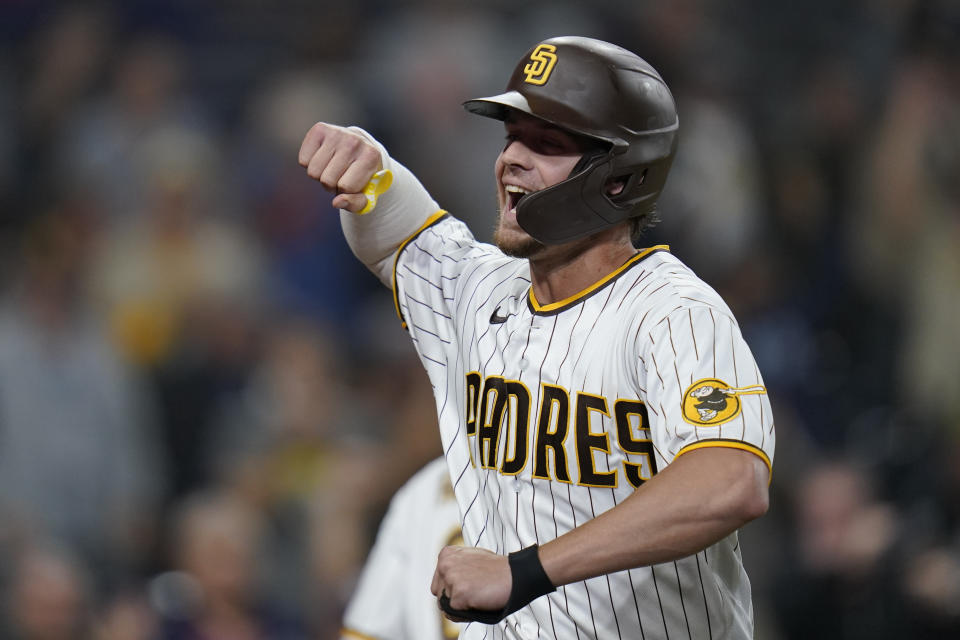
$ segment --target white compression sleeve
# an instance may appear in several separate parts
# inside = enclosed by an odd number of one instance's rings
[[[390,157],[385,148],[368,133],[357,127],[350,127],[351,131],[358,133],[375,145],[381,154],[383,167],[393,174],[392,186],[380,196],[373,211],[360,215],[341,209],[340,216],[344,235],[354,254],[387,286],[392,286],[393,257],[399,246],[416,232],[431,215],[437,212],[440,208],[416,177],[404,166]]]

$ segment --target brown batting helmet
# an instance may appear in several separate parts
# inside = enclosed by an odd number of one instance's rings
[[[466,101],[463,107],[479,115],[504,120],[511,109],[532,115],[570,132],[597,140],[604,151],[585,157],[566,180],[523,198],[517,206],[517,222],[527,233],[544,244],[559,244],[583,237],[652,211],[665,183],[677,145],[678,119],[673,95],[657,71],[636,54],[612,44],[591,38],[570,36],[547,39],[534,47],[519,61],[503,94]],[[613,196],[604,188],[610,180],[622,182],[625,188]]]

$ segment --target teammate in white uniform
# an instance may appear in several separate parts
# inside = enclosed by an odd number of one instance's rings
[[[395,494],[381,523],[374,546],[369,553],[359,580],[345,612],[341,640],[450,640],[458,637],[460,625],[445,619],[429,590],[437,555],[444,546],[462,543],[458,511],[444,459],[440,458],[427,464],[410,478]]]
[[[664,247],[634,248],[653,211],[675,151],[678,120],[672,96],[657,71],[633,53],[597,40],[565,36],[540,43],[519,62],[504,94],[465,103],[468,110],[505,121],[507,141],[495,165],[500,211],[494,246],[478,243],[464,224],[440,209],[415,178],[363,131],[317,124],[306,136],[298,158],[308,174],[333,192],[347,239],[357,256],[393,290],[397,308],[433,384],[447,465],[461,513],[465,547],[446,547],[439,555],[431,589],[449,616],[466,622],[461,638],[752,638],[753,620],[749,581],[743,569],[736,530],[766,512],[774,442],[773,420],[763,381],[732,314],[721,298]],[[382,184],[393,182],[369,214],[371,185]]]

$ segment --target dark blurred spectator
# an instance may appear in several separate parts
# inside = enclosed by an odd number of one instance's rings
[[[312,321],[278,318],[268,323],[260,362],[237,402],[224,407],[210,454],[222,481],[238,490],[263,509],[272,526],[268,537],[272,586],[326,624],[339,619],[339,611],[356,576],[370,540],[369,523],[373,507],[386,500],[408,461],[403,451],[391,452],[378,441],[392,431],[395,423],[380,424],[368,401],[363,402],[350,385],[348,365],[335,339]]]
[[[699,271],[710,274],[713,281],[721,285],[735,268],[746,261],[762,230],[762,194],[757,147],[751,132],[735,109],[709,97],[690,96],[683,101],[684,135],[680,140],[677,157],[661,202],[658,207],[664,214],[655,236],[664,238],[678,256]]]
[[[22,31],[9,42],[9,49],[0,53],[4,60],[0,65],[0,109],[5,124],[0,125],[0,225],[15,232],[27,223],[31,211],[49,205],[49,195],[62,180],[58,163],[63,154],[64,138],[79,106],[97,91],[111,61],[110,50],[113,39],[113,12],[106,7],[87,3],[61,3],[43,8],[30,3],[37,14],[35,29]],[[9,175],[11,192],[7,198],[3,197],[4,177],[3,146],[10,143],[17,154]],[[11,91],[16,100],[5,104],[5,87]],[[10,76],[3,73],[4,63],[10,62]],[[5,125],[12,127],[7,137],[3,134]]]
[[[906,572],[903,585],[911,632],[910,637],[920,640],[945,640],[960,637],[960,550],[956,543],[951,547],[946,546],[930,548],[912,558]]]
[[[747,260],[764,230],[763,189],[758,133],[748,111],[740,107],[732,63],[737,50],[725,45],[728,29],[716,3],[699,0],[681,0],[676,2],[636,4],[627,9],[624,19],[611,27],[625,38],[624,46],[635,48],[663,74],[676,98],[683,131],[668,181],[657,207],[663,217],[644,246],[662,242],[671,246],[671,250],[692,267],[707,275],[714,286],[722,286],[740,264]]]
[[[336,68],[319,67],[291,70],[271,77],[250,96],[229,182],[240,195],[252,218],[249,222],[263,246],[265,288],[271,306],[281,313],[309,317],[334,328],[348,340],[364,340],[357,334],[354,321],[358,305],[368,291],[379,284],[352,256],[340,230],[339,215],[330,205],[330,197],[303,180],[299,165],[291,161],[290,152],[299,148],[303,132],[319,120],[350,124],[362,112],[349,86],[343,86]]]
[[[361,312],[362,321],[357,322],[367,339],[352,351],[355,395],[362,398],[375,428],[371,433],[381,444],[383,450],[390,453],[392,478],[380,478],[382,495],[376,498],[386,500],[391,490],[396,488],[419,468],[442,453],[437,422],[436,403],[429,380],[398,317],[392,300],[378,292],[368,299]]]
[[[136,587],[119,591],[100,604],[94,613],[91,636],[92,640],[157,640],[159,629],[159,622],[157,614],[151,607],[146,595],[142,591],[141,586],[138,582]]]
[[[904,516],[904,526],[908,528],[910,545],[903,561],[904,568],[900,585],[911,629],[911,637],[923,640],[942,640],[960,637],[960,464],[960,437],[940,430],[924,433],[919,422],[901,425],[902,439],[894,444],[895,453],[883,467],[889,476],[888,483],[898,494]]]
[[[279,606],[262,587],[263,557],[261,553],[266,523],[258,510],[232,493],[214,489],[191,495],[179,504],[171,520],[170,545],[174,572],[163,574],[153,580],[151,598],[161,618],[160,640],[205,640],[225,638],[232,640],[302,640],[309,637],[296,613]]]
[[[457,104],[472,96],[489,94],[500,89],[503,79],[495,75],[495,69],[511,69],[517,56],[530,46],[529,36],[511,42],[507,37],[515,32],[511,23],[498,24],[480,5],[425,2],[398,12],[395,7],[391,19],[375,21],[366,46],[358,54],[357,71],[364,80],[359,86],[370,111],[369,122],[358,122],[394,150],[397,159],[415,172],[440,205],[467,223],[480,240],[492,237],[492,215],[496,208],[491,166],[503,141],[472,120]]]
[[[52,212],[35,220],[24,238],[19,271],[11,291],[0,303],[0,528],[14,539],[50,534],[76,550],[95,571],[94,583],[116,579],[139,567],[151,545],[151,534],[165,479],[157,445],[152,401],[141,379],[127,367],[111,343],[101,315],[92,307],[84,287],[90,251],[90,232],[83,218]]]
[[[94,603],[91,597],[91,586],[82,562],[60,546],[45,544],[35,541],[21,549],[9,566],[9,576],[4,595],[3,619],[0,635],[7,640],[88,640],[91,631],[90,616]]]
[[[894,380],[897,401],[917,416],[955,429],[960,422],[960,394],[956,393],[960,367],[960,342],[955,339],[960,281],[960,196],[956,180],[960,162],[960,77],[957,72],[960,55],[960,10],[954,2],[915,2],[914,20],[904,27],[904,53],[889,72],[890,84],[882,115],[872,135],[859,188],[861,198],[851,233],[856,280],[902,322],[903,333]]]
[[[169,457],[174,498],[208,480],[204,460],[209,423],[221,400],[242,385],[255,343],[257,317],[260,311],[262,268],[259,245],[241,221],[225,214],[211,192],[221,179],[219,150],[207,137],[187,128],[158,129],[140,140],[135,154],[146,186],[138,215],[113,222],[99,246],[91,280],[99,303],[110,318],[114,339],[123,353],[155,382],[160,404],[160,426]]]
[[[186,53],[178,42],[163,35],[139,34],[127,41],[110,60],[115,64],[108,89],[75,106],[55,150],[46,150],[51,157],[44,159],[57,170],[59,180],[71,186],[82,185],[100,194],[108,213],[114,217],[130,218],[142,212],[141,201],[151,188],[149,167],[143,167],[142,146],[160,132],[171,130],[186,130],[197,136],[214,136],[206,110],[188,91],[183,77]],[[207,186],[212,188],[219,184],[211,182]]]
[[[785,639],[850,640],[880,638],[911,637],[905,624],[905,614],[899,590],[899,565],[897,561],[898,515],[889,504],[882,502],[874,495],[870,477],[849,462],[823,463],[810,469],[796,491],[793,522],[795,537],[784,554],[773,601]]]
[[[198,305],[215,304],[221,300],[255,305],[259,294],[260,262],[256,243],[239,223],[223,215],[210,193],[209,183],[218,181],[219,158],[217,148],[208,139],[188,129],[174,128],[159,130],[141,140],[136,155],[145,187],[136,217],[110,225],[99,249],[93,277],[99,301],[110,314],[119,344],[131,360],[148,368],[164,361],[184,333],[188,333],[190,312]]]
[[[73,115],[76,108],[98,86],[109,60],[109,47],[113,34],[113,15],[103,7],[70,3],[57,9],[26,44],[25,59],[30,62],[21,104],[21,131],[26,147],[45,151],[53,141],[64,134],[62,127]]]

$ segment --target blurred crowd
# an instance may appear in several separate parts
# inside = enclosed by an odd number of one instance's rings
[[[960,638],[960,183],[960,5],[950,0],[652,1],[289,0],[285,2],[1,0],[0,5],[0,637],[16,640],[330,639],[392,492],[440,449],[431,391],[382,286],[351,257],[326,193],[306,177],[295,159],[303,134],[317,120],[364,126],[419,176],[440,203],[489,240],[496,205],[491,167],[502,142],[499,130],[462,112],[460,101],[501,90],[516,60],[540,38],[573,33],[607,39],[638,52],[660,70],[677,97],[682,141],[649,243],[665,243],[727,298],[755,354],[774,404],[779,434],[770,514],[743,531],[745,560],[754,585],[758,638]]]

